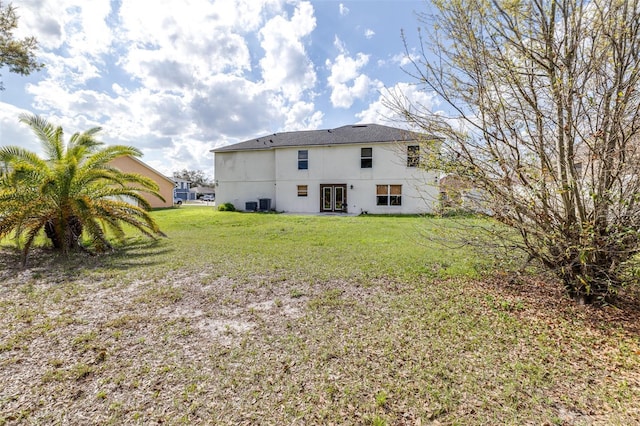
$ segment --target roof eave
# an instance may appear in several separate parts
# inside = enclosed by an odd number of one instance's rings
[[[361,145],[364,144],[390,144],[397,143],[418,142],[418,137],[413,139],[381,141],[354,141],[335,143],[321,143],[299,144],[289,144],[266,147],[266,148],[261,147],[257,148],[240,148],[232,149],[220,148],[208,151],[214,153],[225,152],[235,152],[258,151],[264,151],[285,148],[294,148],[317,147],[331,147],[355,144]]]

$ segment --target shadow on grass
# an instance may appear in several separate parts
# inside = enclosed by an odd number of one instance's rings
[[[86,271],[98,270],[104,268],[123,270],[140,267],[145,267],[158,265],[166,263],[166,256],[175,251],[162,240],[137,240],[126,242],[109,252],[92,255],[85,253],[72,253],[66,256],[62,255],[47,247],[37,247],[31,250],[28,257],[26,266],[23,268],[21,264],[21,251],[14,247],[0,247],[0,283],[3,279],[25,272],[34,273],[43,278],[51,277],[71,279]]]
[[[166,256],[173,252],[174,249],[166,245],[166,241],[162,240],[142,240],[133,242],[117,248],[116,251],[106,257],[102,265],[117,269],[124,270],[136,267],[161,265],[166,263]]]

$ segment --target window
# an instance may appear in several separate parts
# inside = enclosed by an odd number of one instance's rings
[[[298,185],[297,188],[297,193],[298,197],[307,197],[308,195],[308,186],[306,185]]]
[[[308,168],[308,150],[299,150],[298,153],[298,169],[301,170],[307,170]]]
[[[394,206],[398,206],[402,205],[402,185],[376,185],[377,205],[382,206],[387,205]]]
[[[372,148],[368,147],[370,148],[361,148],[361,168],[372,168]]]
[[[420,164],[420,146],[418,145],[409,145],[411,146],[407,146],[407,167],[418,167]]]

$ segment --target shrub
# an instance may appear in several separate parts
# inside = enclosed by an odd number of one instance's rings
[[[227,202],[227,203],[222,204],[218,207],[218,211],[232,211],[230,212],[236,211],[236,210],[235,206],[231,203]]]

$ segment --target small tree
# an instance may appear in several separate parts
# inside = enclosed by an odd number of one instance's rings
[[[37,49],[37,40],[33,37],[29,37],[19,40],[14,38],[13,31],[17,28],[18,18],[15,8],[10,4],[7,6],[3,6],[0,0],[0,68],[7,66],[10,72],[17,73],[23,75],[28,75],[32,72],[41,69],[44,65],[36,60],[35,53]],[[4,88],[0,80],[0,91]]]
[[[422,14],[420,20],[429,26],[428,35],[420,38],[420,54],[416,56],[404,39],[413,67],[408,71],[424,89],[436,93],[445,106],[445,111],[431,110],[422,105],[413,105],[399,92],[388,98],[390,106],[423,131],[443,137],[443,156],[437,166],[468,180],[484,194],[486,205],[496,219],[518,231],[519,239],[511,242],[558,275],[571,296],[583,302],[606,299],[614,295],[625,284],[636,280],[633,265],[639,249],[640,205],[640,6],[639,0],[454,0],[433,0],[438,13],[433,16]]]
[[[68,143],[64,142],[62,129],[37,116],[21,115],[21,121],[29,125],[42,144],[46,158],[17,146],[0,147],[0,164],[4,164],[3,171],[0,175],[0,239],[13,234],[23,246],[23,265],[34,240],[43,229],[55,249],[62,253],[80,249],[87,250],[80,239],[84,235],[90,238],[93,248],[99,251],[112,248],[107,238],[108,231],[121,240],[124,236],[123,224],[130,225],[150,237],[164,235],[147,211],[151,207],[141,193],[152,194],[162,199],[155,182],[141,175],[124,173],[109,165],[110,160],[123,156],[141,156],[141,152],[132,146],[106,146],[95,139],[100,127],[72,135]]]

